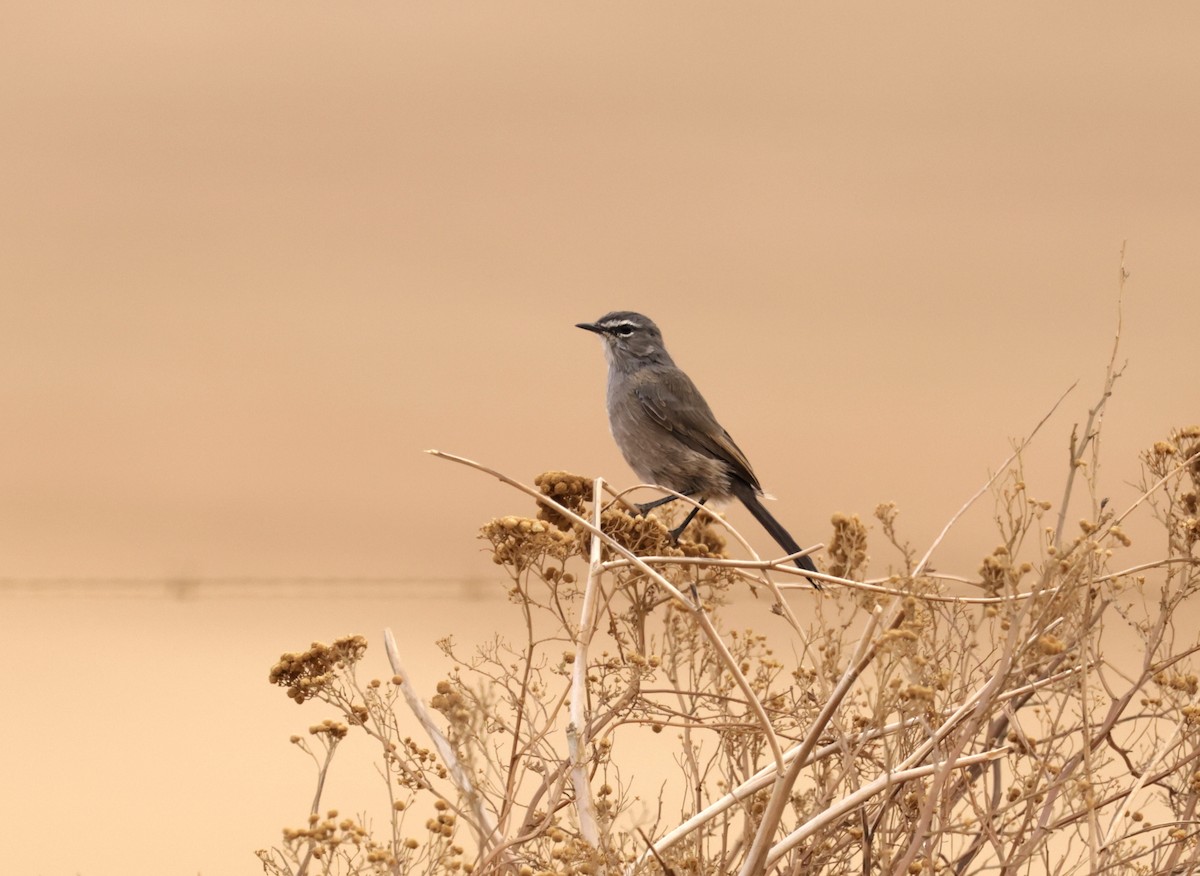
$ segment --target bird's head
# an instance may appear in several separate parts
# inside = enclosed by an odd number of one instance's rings
[[[606,353],[610,362],[619,366],[661,362],[670,363],[670,358],[666,352],[661,332],[655,323],[644,315],[629,311],[617,311],[605,315],[593,323],[578,323],[577,327],[598,334],[605,342]]]

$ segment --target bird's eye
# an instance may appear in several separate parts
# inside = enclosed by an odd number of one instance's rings
[[[622,337],[628,337],[634,333],[634,326],[627,324],[618,326],[614,328],[614,333]]]

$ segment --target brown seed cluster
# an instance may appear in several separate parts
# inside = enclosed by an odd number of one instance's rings
[[[360,660],[367,647],[367,640],[360,635],[337,638],[331,646],[315,641],[307,651],[300,653],[284,653],[270,671],[269,676],[270,683],[287,688],[287,694],[298,704],[320,694],[333,681],[336,670],[352,666]]]
[[[465,724],[469,722],[471,715],[468,700],[459,689],[448,680],[438,681],[436,688],[437,692],[430,702],[432,707],[443,714],[455,724]]]
[[[330,810],[323,819],[315,814],[310,816],[308,826],[304,828],[285,828],[282,836],[288,845],[308,850],[314,859],[321,861],[330,861],[336,856],[361,856],[356,859],[366,865],[366,869],[357,869],[353,872],[389,873],[394,871],[398,861],[388,845],[376,842],[362,825],[352,818],[338,819],[338,810]]]
[[[537,476],[533,482],[542,492],[567,509],[582,516],[586,511],[586,502],[592,498],[594,487],[593,479],[561,471],[548,471]],[[539,503],[538,518],[564,531],[573,529],[572,521],[553,507]]]
[[[564,560],[587,551],[590,539],[587,529],[551,506],[539,505],[536,519],[517,516],[506,516],[491,520],[481,528],[481,536],[493,545],[493,562],[521,571],[537,566],[547,558]],[[726,542],[717,528],[704,523],[708,518],[702,513],[698,522],[688,529],[692,538],[673,542],[666,525],[657,517],[641,516],[618,504],[601,513],[601,529],[625,548],[638,555],[680,556],[725,558]],[[564,508],[586,517],[594,486],[592,479],[561,471],[548,471],[536,477],[534,482],[542,492]],[[547,573],[556,582],[558,573],[546,568]]]
[[[680,545],[687,556],[704,556],[718,558],[723,558],[728,556],[726,549],[727,541],[719,527],[706,522],[692,527],[688,531],[693,536],[691,541],[681,540]],[[689,553],[694,548],[695,554]]]
[[[828,569],[830,574],[840,577],[850,578],[867,563],[867,529],[857,514],[848,515],[836,512],[831,518],[834,532],[827,553],[830,561]]]
[[[1191,481],[1193,489],[1182,496],[1184,509],[1194,514],[1197,509],[1197,491],[1200,491],[1200,425],[1192,425],[1174,430],[1169,434],[1168,440],[1156,442],[1142,457],[1152,475],[1159,478],[1164,477],[1182,463],[1184,472]]]
[[[339,740],[345,737],[349,731],[347,725],[329,719],[326,719],[319,724],[313,725],[309,727],[309,733],[315,736],[324,735],[333,740]]]
[[[1167,481],[1163,488],[1174,492],[1173,502],[1166,515],[1174,549],[1181,553],[1194,556],[1196,548],[1200,543],[1200,424],[1171,431],[1166,441],[1159,441],[1141,455],[1149,475],[1156,480]]]
[[[1164,688],[1194,696],[1200,691],[1200,678],[1194,673],[1184,673],[1161,671],[1154,676],[1155,683]]]
[[[984,558],[979,573],[982,579],[984,591],[988,596],[996,596],[1004,594],[1015,588],[1023,570],[1019,568],[1014,568],[1012,558],[1007,546],[1001,545],[996,547],[992,553]]]
[[[426,821],[426,829],[437,837],[449,839],[454,834],[457,817],[454,813],[449,811],[449,806],[445,801],[440,799],[435,802],[436,816]]]
[[[669,530],[658,518],[632,515],[623,509],[613,507],[601,514],[601,530],[632,553],[639,555],[682,555],[683,551],[671,542]]]
[[[1063,653],[1066,649],[1066,643],[1058,637],[1050,633],[1045,633],[1038,637],[1036,644],[1038,649],[1045,655],[1053,656]]]
[[[409,756],[419,764],[422,768],[436,764],[436,755],[429,749],[422,746],[410,737],[406,737],[403,741],[403,745]]]
[[[520,570],[535,564],[548,555],[563,561],[577,550],[574,532],[562,530],[546,521],[515,516],[506,516],[491,520],[481,528],[481,536],[493,545],[493,561],[499,565],[508,565]]]

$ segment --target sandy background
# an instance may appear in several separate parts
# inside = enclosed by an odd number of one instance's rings
[[[897,501],[907,536],[923,547],[1074,380],[1081,380],[1028,458],[1031,493],[1058,500],[1070,429],[1096,400],[1115,329],[1119,248],[1128,240],[1122,379],[1107,415],[1101,491],[1120,507],[1136,498],[1136,451],[1200,415],[1194,358],[1200,309],[1200,8],[1193,4],[1021,3],[986,9],[958,4],[711,4],[42,3],[7,8],[0,57],[0,642],[8,668],[0,744],[13,762],[0,805],[12,873],[255,873],[251,852],[306,809],[309,777],[285,737],[310,722],[263,682],[275,654],[340,634],[396,626],[430,680],[429,641],[451,630],[466,641],[494,622],[493,568],[473,536],[481,521],[527,507],[506,487],[420,453],[430,446],[472,457],[524,480],[552,467],[631,480],[606,430],[600,345],[572,325],[621,307],[649,313],[779,501],[772,507],[803,543],[827,539],[829,514]],[[938,566],[971,575],[992,545],[986,500],[938,554]]]

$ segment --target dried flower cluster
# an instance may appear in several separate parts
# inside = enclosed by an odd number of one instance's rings
[[[1162,500],[1158,508],[1158,517],[1167,530],[1172,552],[1182,556],[1195,557],[1200,539],[1200,442],[1200,426],[1195,425],[1172,431],[1167,440],[1157,442],[1142,456],[1148,477],[1160,482]]]
[[[360,660],[368,644],[363,636],[356,635],[336,639],[331,646],[315,641],[308,650],[300,653],[284,653],[270,671],[269,677],[270,683],[287,688],[288,696],[299,703],[322,694],[333,681],[337,670],[351,667]]]
[[[830,574],[845,578],[856,578],[868,561],[867,550],[867,529],[858,516],[838,513],[831,517],[833,533],[828,549],[829,563],[828,570]]]

